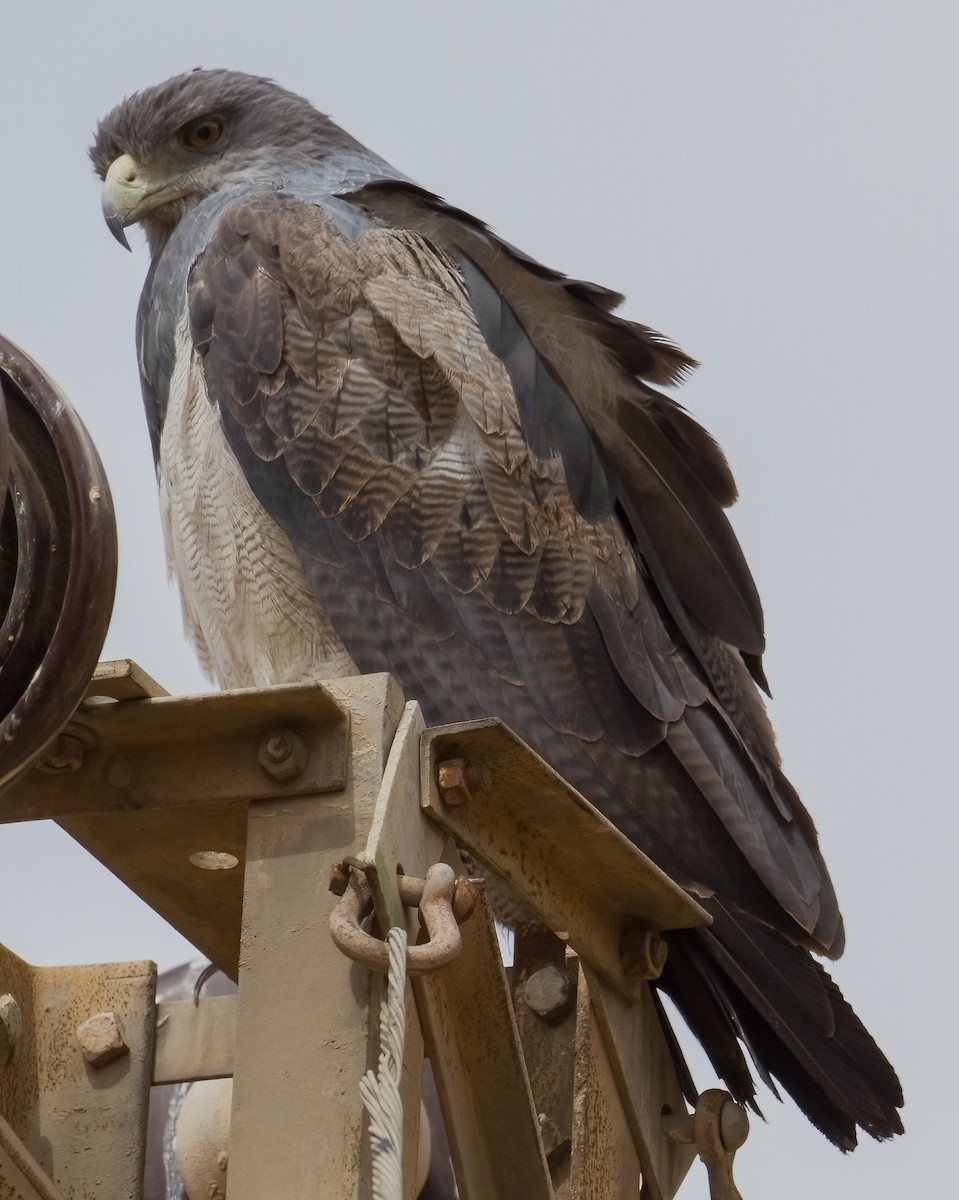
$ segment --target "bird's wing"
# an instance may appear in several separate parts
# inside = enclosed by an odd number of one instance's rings
[[[707,660],[720,644],[712,628],[739,623],[748,650],[762,649],[752,586],[720,507],[732,491],[722,459],[700,431],[685,462],[679,437],[698,427],[638,384],[614,349],[578,330],[593,373],[569,382],[565,311],[549,314],[535,295],[520,318],[474,246],[472,271],[459,267],[423,233],[371,219],[356,200],[311,204],[278,193],[258,193],[230,205],[192,269],[188,289],[191,333],[210,399],[256,496],[290,537],[325,610],[361,669],[393,669],[436,720],[496,713],[508,721],[670,872],[703,892],[719,889],[761,917],[824,949],[835,949],[842,934],[834,897],[806,818],[790,794],[775,789],[777,768],[752,720],[744,683],[723,663],[704,669],[684,644],[680,622],[663,597],[670,579],[684,622],[698,629]],[[717,582],[731,581],[715,618],[694,606],[670,547],[670,523]],[[544,274],[545,284],[599,314],[604,310],[582,286],[580,297]],[[628,462],[609,429],[635,415],[619,440],[636,450]],[[710,675],[722,675],[728,699],[710,687]],[[628,513],[636,508],[647,524],[638,532]]]
[[[578,471],[574,456],[591,443],[615,470],[617,499],[628,511],[629,523],[665,603],[696,647],[697,639],[688,619],[758,660],[764,648],[762,609],[756,588],[738,543],[723,510],[737,498],[733,478],[718,444],[676,403],[647,386],[677,383],[696,367],[695,362],[655,331],[617,316],[613,311],[623,299],[619,294],[548,269],[496,237],[477,219],[408,184],[388,179],[354,192],[350,198],[392,225],[417,230],[455,259],[466,279],[476,318],[490,344],[506,365],[521,408],[527,438],[569,458],[577,503],[589,505],[588,475]],[[575,427],[574,412],[592,436],[585,439]]]

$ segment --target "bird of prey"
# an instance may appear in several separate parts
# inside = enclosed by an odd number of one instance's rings
[[[846,1151],[856,1145],[857,1127],[880,1139],[900,1132],[901,1089],[894,1071],[814,955],[839,956],[843,925],[811,819],[784,775],[761,697],[764,627],[758,594],[724,510],[737,495],[730,469],[712,437],[657,387],[676,384],[695,364],[665,337],[615,314],[621,295],[544,267],[397,171],[300,98],[268,80],[226,70],[197,70],[128,97],[99,124],[92,152],[108,226],[122,242],[126,225],[141,224],[153,257],[137,317],[139,359],[171,566],[179,580],[186,623],[205,667],[225,686],[260,686],[352,672],[392,671],[432,724],[499,716],[710,912],[711,927],[672,933],[661,988],[675,1003],[736,1099],[756,1104],[748,1055],[767,1084],[780,1083],[827,1138]]]

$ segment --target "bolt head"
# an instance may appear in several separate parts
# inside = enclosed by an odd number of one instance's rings
[[[85,1060],[97,1069],[123,1054],[130,1051],[123,1037],[118,1016],[114,1011],[98,1013],[80,1024],[77,1029],[77,1037]]]
[[[631,979],[648,980],[659,978],[664,968],[668,954],[668,946],[662,937],[655,931],[639,929],[627,929],[623,935],[621,943],[621,954],[625,972]]]
[[[0,994],[0,1066],[5,1066],[11,1061],[22,1032],[22,1014],[18,1003],[10,993]]]
[[[541,968],[529,976],[525,985],[525,999],[527,1006],[547,1021],[558,1021],[571,1010],[573,999],[571,982],[567,973],[551,964]]]
[[[70,734],[60,733],[49,753],[37,764],[38,768],[48,773],[58,773],[78,770],[82,766],[84,750],[84,746],[80,739]]]
[[[437,766],[437,782],[438,788],[446,804],[453,806],[465,805],[472,799],[467,764],[463,759],[456,758],[440,761]]]
[[[309,755],[308,749],[300,737],[293,731],[287,728],[281,728],[272,731],[263,738],[258,753],[258,762],[262,769],[273,779],[278,782],[287,782],[300,776],[306,767]]]

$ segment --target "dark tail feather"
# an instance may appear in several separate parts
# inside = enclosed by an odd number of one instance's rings
[[[760,1076],[770,1085],[774,1076],[815,1126],[841,1150],[851,1150],[857,1144],[857,1126],[879,1140],[904,1132],[898,1110],[903,1102],[901,1086],[894,1070],[822,966],[805,951],[744,914],[731,912],[714,899],[705,903],[715,921],[710,928],[670,935],[670,956],[660,984],[673,1000],[734,1097],[755,1109],[754,1086],[740,1043],[746,1046]]]
[[[725,993],[724,979],[704,952],[696,935],[681,933],[668,935],[669,953],[665,969],[658,985],[672,1000],[687,1025],[705,1051],[718,1075],[723,1079],[734,1099],[762,1116],[755,1095],[755,1084],[743,1050],[745,1045],[761,1078],[779,1100],[779,1094],[774,1081],[751,1046],[733,1005]],[[694,1105],[699,1095],[696,1087],[685,1093],[688,1101]]]
[[[655,987],[651,992],[654,1005],[680,1086],[684,1098],[691,1106],[695,1106],[699,1094],[694,1081],[681,1046],[667,1015],[661,998]]]

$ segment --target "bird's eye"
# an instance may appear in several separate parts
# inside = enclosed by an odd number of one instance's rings
[[[178,135],[183,143],[193,148],[202,149],[210,148],[218,142],[224,130],[220,121],[211,117],[202,117],[190,122],[181,128]]]

